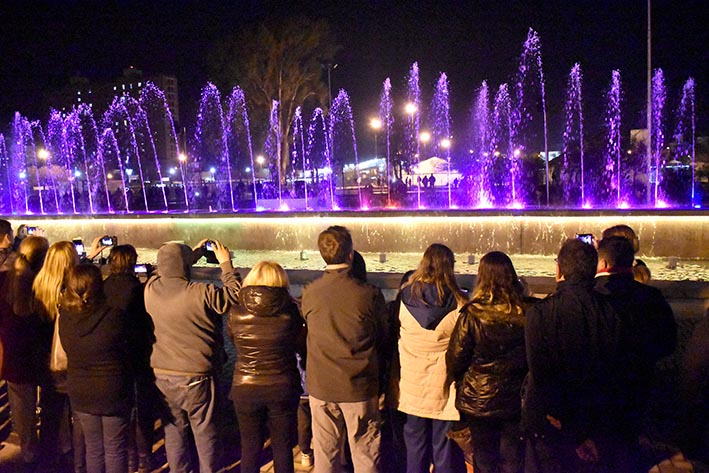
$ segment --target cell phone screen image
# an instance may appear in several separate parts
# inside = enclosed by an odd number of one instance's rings
[[[74,241],[74,245],[78,254],[81,256],[85,254],[85,249],[83,243],[75,242]]]
[[[576,238],[585,243],[591,245],[593,244],[593,235],[591,234],[576,234]]]
[[[27,235],[30,235],[36,232],[37,231],[37,227],[26,227],[26,231]]]
[[[111,246],[114,244],[113,241],[112,237],[110,237],[106,236],[108,237],[103,237],[101,240],[101,244],[104,246]]]
[[[145,264],[137,264],[134,269],[135,273],[147,273],[147,268]]]
[[[208,251],[214,251],[214,246],[212,242],[211,241],[207,241],[205,244],[205,249]]]

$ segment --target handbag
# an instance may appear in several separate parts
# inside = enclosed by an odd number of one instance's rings
[[[62,345],[59,334],[59,313],[55,319],[50,358],[50,371],[57,372],[66,371],[68,366],[67,354]]]

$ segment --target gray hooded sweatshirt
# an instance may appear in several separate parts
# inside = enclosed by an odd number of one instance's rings
[[[221,316],[227,313],[232,303],[236,302],[240,289],[240,278],[230,261],[220,264],[222,287],[209,284],[190,281],[190,269],[192,262],[192,250],[186,245],[171,243],[161,247],[157,254],[158,274],[150,278],[145,287],[145,306],[154,323],[156,340],[151,357],[151,365],[157,373],[184,375],[198,375],[210,373],[224,358]]]

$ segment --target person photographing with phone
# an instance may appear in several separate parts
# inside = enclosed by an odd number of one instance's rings
[[[145,291],[145,306],[154,323],[156,340],[151,357],[151,365],[155,373],[157,386],[165,397],[170,413],[163,421],[168,462],[172,471],[191,471],[196,469],[192,464],[190,442],[188,432],[192,431],[199,459],[199,471],[203,473],[215,472],[219,467],[218,456],[220,451],[217,424],[217,373],[226,359],[223,343],[221,318],[237,300],[241,287],[241,279],[232,264],[230,250],[218,240],[210,240],[214,255],[220,266],[222,286],[191,281],[191,266],[206,253],[206,239],[193,249],[183,244],[169,243],[162,246],[157,253],[157,273],[147,281]]]

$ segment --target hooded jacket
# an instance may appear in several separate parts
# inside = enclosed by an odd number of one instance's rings
[[[450,421],[459,420],[459,414],[455,406],[455,387],[451,379],[447,375],[445,358],[450,338],[459,315],[459,308],[452,294],[447,294],[441,302],[434,285],[424,285],[420,297],[414,294],[409,285],[402,290],[402,300],[399,313],[400,331],[398,346],[400,369],[400,376],[398,388],[398,411],[424,418]]]
[[[304,330],[304,321],[297,306],[284,287],[248,286],[241,289],[239,296],[239,304],[232,306],[227,327],[227,331],[236,348],[236,361],[232,386],[267,386],[276,389],[290,389],[296,393],[299,389],[300,378],[296,363],[296,350],[301,352],[305,349]]]
[[[67,376],[67,387],[73,409],[79,412],[103,416],[127,415],[131,405],[132,384],[129,340],[126,325],[125,313],[103,303],[98,306],[77,311],[62,309],[59,321],[59,333],[67,354],[68,363]]]
[[[450,341],[446,358],[449,374],[457,383],[457,393],[456,406],[460,411],[473,416],[509,419],[519,419],[521,406],[521,389],[527,370],[524,335],[525,318],[523,309],[510,312],[508,304],[482,304],[472,301],[464,306]]]
[[[170,242],[159,249],[157,257],[158,272],[147,281],[145,289],[145,306],[154,323],[156,340],[151,358],[151,365],[156,373],[172,374],[190,376],[208,374],[225,360],[221,318],[236,301],[240,288],[240,279],[230,261],[220,264],[222,287],[211,284],[190,281],[190,269],[192,262],[192,249],[185,245]]]

